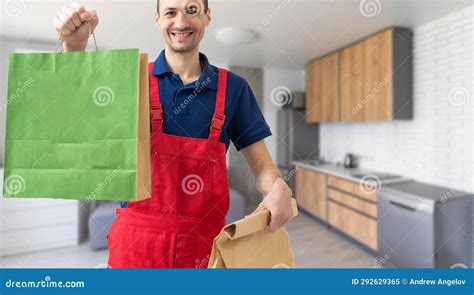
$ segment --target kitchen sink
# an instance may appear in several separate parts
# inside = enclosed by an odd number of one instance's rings
[[[401,178],[402,176],[394,174],[378,172],[374,172],[376,173],[356,173],[350,175],[355,178],[364,179],[364,178],[371,179],[386,180],[392,179]]]
[[[313,166],[317,166],[325,164],[325,162],[320,160],[310,160],[306,161],[307,164]]]

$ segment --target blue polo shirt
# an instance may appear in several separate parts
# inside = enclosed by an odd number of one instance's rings
[[[179,76],[173,73],[167,64],[163,50],[155,61],[153,72],[159,79],[160,100],[163,108],[163,133],[194,138],[208,138],[211,120],[214,113],[215,107],[218,79],[218,68],[210,64],[206,56],[200,52],[200,60],[203,71],[197,81],[184,85]],[[270,129],[264,118],[251,89],[245,79],[229,71],[227,81],[225,109],[225,120],[219,142],[226,143],[227,151],[231,140],[238,151],[271,135]]]

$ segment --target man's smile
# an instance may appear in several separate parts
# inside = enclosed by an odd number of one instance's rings
[[[195,31],[187,31],[185,32],[171,32],[171,36],[172,35],[179,38],[183,38],[191,36],[194,32]]]

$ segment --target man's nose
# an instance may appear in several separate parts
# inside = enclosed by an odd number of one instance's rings
[[[175,20],[175,24],[176,28],[181,29],[181,30],[186,29],[189,25],[189,16],[187,16],[185,12],[181,11],[179,11],[177,15]]]

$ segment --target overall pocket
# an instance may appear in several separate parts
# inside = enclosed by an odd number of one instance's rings
[[[213,188],[213,162],[209,160],[190,158],[180,158],[178,162],[178,182],[177,199],[179,212],[187,216],[202,217],[206,216],[209,211],[212,207],[211,200],[211,196]]]
[[[202,158],[179,155],[155,154],[155,164],[153,168],[157,173],[154,174],[154,187],[158,192],[163,209],[167,212],[192,217],[204,217],[212,207],[211,198],[214,166],[215,162],[211,160]],[[172,208],[176,211],[174,212],[168,208]]]
[[[112,227],[107,237],[109,249],[109,260],[108,265],[113,268],[151,268],[153,264],[153,259],[155,248],[155,242],[157,233],[145,228],[140,228],[133,226],[125,226],[121,225],[119,226]]]

